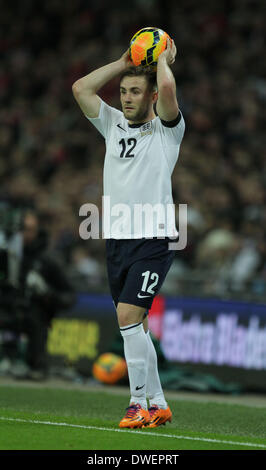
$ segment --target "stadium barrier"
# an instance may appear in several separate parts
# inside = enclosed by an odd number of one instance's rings
[[[233,381],[241,384],[248,391],[266,391],[265,371],[266,367],[266,305],[205,298],[189,298],[157,296],[149,315],[149,323],[152,333],[159,339],[162,351],[166,359],[184,368],[188,367],[192,370],[212,374],[224,381]],[[92,364],[98,355],[109,350],[111,344],[118,331],[117,319],[110,295],[88,294],[79,294],[75,308],[53,319],[48,339],[48,351],[52,361],[63,357],[65,362],[75,366],[82,373],[90,376]]]

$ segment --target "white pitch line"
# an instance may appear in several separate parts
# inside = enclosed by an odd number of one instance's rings
[[[239,446],[246,446],[251,447],[262,448],[266,449],[266,444],[259,444],[248,442],[241,442],[226,440],[222,440],[209,438],[197,437],[193,437],[178,435],[167,434],[152,432],[146,432],[142,430],[136,431],[136,430],[108,428],[102,427],[83,425],[74,424],[68,423],[52,422],[48,421],[30,420],[18,418],[1,417],[0,415],[0,420],[6,421],[10,421],[26,423],[33,424],[40,424],[56,426],[61,426],[77,428],[93,430],[113,432],[129,433],[134,434],[160,437],[164,437],[174,439],[181,439],[185,440],[207,442],[212,443],[227,444]]]

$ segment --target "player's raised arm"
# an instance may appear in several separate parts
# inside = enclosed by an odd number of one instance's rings
[[[178,115],[179,110],[178,105],[176,94],[176,86],[175,79],[171,70],[170,65],[175,61],[176,51],[176,47],[173,40],[172,44],[168,38],[167,43],[167,47],[164,52],[162,52],[158,58],[157,69],[157,77],[158,95],[158,99],[156,107],[157,112],[160,118],[165,121],[171,121],[175,119]]]
[[[72,86],[72,90],[75,98],[85,115],[91,118],[98,117],[100,108],[100,99],[97,93],[105,84],[121,73],[125,69],[132,64],[129,57],[128,50],[121,57],[120,59],[93,71],[89,74],[76,81]]]

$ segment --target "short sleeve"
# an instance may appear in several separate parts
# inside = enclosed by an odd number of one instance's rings
[[[122,113],[118,110],[110,106],[101,99],[101,101],[99,115],[97,118],[92,118],[85,115],[87,119],[91,122],[102,135],[105,139],[107,138],[111,128],[115,122],[119,119]]]
[[[167,139],[168,145],[180,145],[182,141],[184,135],[185,129],[185,122],[182,114],[180,110],[179,111],[178,115],[176,119],[172,121],[166,121],[160,120],[160,121],[162,125],[162,130]]]

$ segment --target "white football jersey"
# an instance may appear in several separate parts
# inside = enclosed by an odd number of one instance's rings
[[[160,120],[158,116],[144,124],[136,124],[130,125],[122,112],[110,106],[102,100],[98,118],[88,118],[91,122],[105,138],[106,146],[103,180],[104,191],[103,206],[103,238],[128,239],[137,238],[168,237],[175,237],[179,234],[176,229],[175,216],[172,194],[171,176],[178,158],[180,146],[184,134],[185,124],[181,111],[175,123],[169,123]]]

